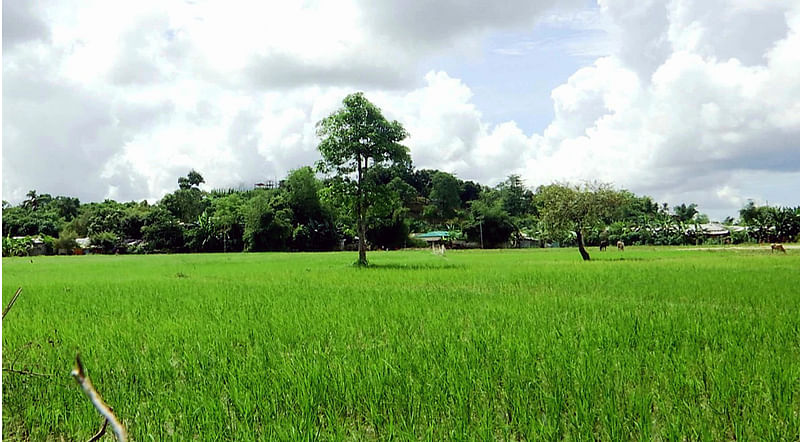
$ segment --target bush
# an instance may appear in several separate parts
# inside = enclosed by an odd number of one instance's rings
[[[71,253],[74,249],[79,247],[76,241],[77,237],[75,233],[67,231],[62,231],[58,238],[54,240],[53,247],[57,254],[59,250],[66,250]]]
[[[732,244],[739,244],[748,242],[752,242],[754,240],[750,236],[747,231],[741,231],[737,232],[731,232],[730,237]]]
[[[101,232],[90,236],[90,241],[91,245],[96,246],[101,248],[104,253],[112,253],[118,251],[120,245],[120,241],[119,237],[115,234],[111,232]]]
[[[56,253],[57,249],[55,248],[55,244],[56,238],[48,235],[43,235],[41,238],[45,247],[45,255],[52,255]]]

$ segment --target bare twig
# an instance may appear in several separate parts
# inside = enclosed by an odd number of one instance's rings
[[[9,367],[11,371],[12,370],[13,370],[16,363],[18,361],[22,354],[23,350],[27,350],[30,349],[34,342],[30,341],[29,341],[14,353],[12,362],[11,363]]]
[[[11,308],[14,304],[21,293],[22,291],[22,287],[19,287],[15,294],[10,301],[7,306],[3,309],[2,314],[2,319],[4,319],[6,315]]]
[[[88,442],[95,442],[99,440],[105,433],[108,425],[108,420],[106,419],[105,418],[101,428],[100,429]]]
[[[79,354],[76,357],[76,366],[71,373],[83,390],[98,412],[111,424],[113,432],[119,442],[123,442],[127,441],[127,436],[125,428],[116,417],[111,409],[102,399],[99,393],[96,391],[83,367]]]
[[[35,372],[28,370],[17,370],[10,368],[6,368],[4,367],[1,371],[17,374],[34,376],[47,377],[52,377],[52,375],[48,374],[41,373]]]

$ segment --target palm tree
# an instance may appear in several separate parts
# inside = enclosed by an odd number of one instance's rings
[[[22,203],[22,207],[29,209],[33,211],[37,210],[39,206],[39,196],[35,190],[30,190],[26,195],[27,199]]]

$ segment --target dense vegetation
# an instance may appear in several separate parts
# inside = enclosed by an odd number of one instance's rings
[[[366,243],[374,249],[396,249],[414,244],[408,233],[447,229],[453,239],[488,248],[521,245],[523,237],[542,244],[555,242],[579,245],[585,260],[589,258],[582,246],[622,240],[628,244],[673,245],[702,242],[703,236],[692,232],[689,226],[708,223],[708,216],[699,213],[695,204],[679,204],[670,211],[666,204],[658,204],[649,197],[590,183],[580,188],[560,183],[529,190],[519,176],[513,174],[495,188],[462,179],[444,171],[414,168],[406,147],[399,143],[408,135],[398,121],[388,122],[377,107],[358,93],[345,97],[342,108],[319,122],[317,129],[322,160],[315,166],[296,169],[275,187],[202,191],[203,175],[193,170],[178,179],[178,188],[151,206],[147,201],[122,203],[110,200],[81,204],[77,198],[29,192],[26,199],[15,208],[3,201],[3,256],[28,254],[32,245],[30,237],[39,237],[50,254],[75,249],[77,238],[90,238],[95,251],[110,253],[337,250],[359,241],[359,263],[366,264]],[[753,228],[729,238],[734,242],[750,240],[793,241],[800,232],[800,208],[757,207],[751,202],[740,211],[740,221]]]
[[[43,237],[50,253],[75,248],[75,238],[89,237],[94,245],[109,253],[182,252],[227,252],[285,250],[302,251],[339,250],[341,243],[354,244],[357,235],[354,217],[333,179],[319,179],[309,166],[291,172],[275,189],[225,190],[203,191],[198,187],[203,178],[193,170],[193,184],[184,184],[152,206],[145,201],[121,203],[112,200],[82,204],[75,198],[30,192],[27,199],[16,207],[4,203],[2,226],[4,255],[25,255],[29,249],[30,241],[13,241],[10,237]],[[462,180],[451,174],[435,170],[417,170],[404,165],[379,170],[374,178],[382,184],[383,197],[369,209],[366,236],[373,249],[384,248],[394,249],[414,245],[407,234],[435,230],[449,230],[454,238],[480,244],[482,233],[484,247],[515,246],[523,236],[545,242],[575,243],[575,237],[567,231],[550,229],[541,216],[548,186],[533,190],[527,188],[518,176],[512,176],[495,187]],[[586,245],[596,245],[604,238],[614,242],[619,239],[629,244],[678,245],[694,244],[704,239],[687,232],[687,228],[707,220],[693,205],[678,205],[671,210],[647,197],[620,190],[615,191],[620,204],[586,232]],[[728,224],[737,222],[752,229],[732,236],[733,242],[754,241],[792,241],[800,232],[800,208],[756,206],[751,202],[740,211],[740,220],[727,219]]]
[[[800,440],[800,271],[800,255],[772,255],[767,251],[697,251],[637,248],[596,254],[595,261],[583,265],[570,250],[449,251],[443,258],[424,251],[372,252],[367,270],[352,267],[353,253],[241,254],[57,257],[3,259],[3,305],[20,285],[25,291],[3,322],[3,364],[54,375],[48,378],[3,373],[3,440],[87,440],[100,425],[100,418],[68,375],[78,350],[96,386],[126,424],[133,440],[481,439],[528,440]]]

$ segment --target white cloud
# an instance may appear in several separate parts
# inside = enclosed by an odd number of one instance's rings
[[[176,178],[194,167],[204,174],[210,187],[234,186],[283,176],[289,170],[317,160],[315,123],[338,107],[345,94],[363,88],[378,96],[396,97],[392,103],[410,112],[396,117],[405,122],[432,112],[447,126],[434,129],[420,119],[411,132],[450,159],[469,154],[476,144],[476,131],[483,130],[479,114],[466,95],[450,96],[455,89],[448,80],[426,85],[418,74],[420,61],[440,50],[475,51],[482,34],[496,28],[529,25],[555,1],[519,2],[498,8],[487,2],[455,3],[448,5],[415,5],[404,2],[362,3],[355,1],[271,2],[93,2],[42,4],[13,0],[4,3],[4,73],[3,170],[4,198],[17,202],[29,189],[74,195],[84,200],[158,198],[175,187]],[[456,99],[463,110],[418,109],[401,101],[416,99],[419,106],[451,105]],[[443,132],[447,145],[435,145],[426,132]],[[395,12],[424,8],[424,18]]]
[[[746,198],[792,202],[781,183],[800,183],[800,76],[800,7],[790,0],[754,3],[742,0],[599,0],[599,8],[553,12],[555,1],[485,2],[351,2],[129,2],[59,3],[47,8],[20,1],[4,2],[3,199],[20,200],[28,190],[79,196],[82,200],[158,198],[175,187],[177,177],[195,168],[205,175],[209,187],[235,186],[283,176],[288,170],[317,160],[315,123],[338,107],[344,95],[360,88],[391,118],[401,121],[412,135],[407,141],[416,165],[456,172],[460,177],[494,184],[511,173],[522,173],[530,186],[558,180],[600,179],[670,202],[697,202],[705,209],[732,214]],[[599,44],[572,37],[557,44],[576,56],[607,54],[577,71],[552,93],[555,118],[542,134],[526,134],[512,121],[489,125],[473,101],[469,85],[437,68],[424,65],[434,54],[480,52],[482,38],[493,31],[530,27],[543,15],[545,24],[597,34]],[[503,49],[520,57],[546,43],[534,41]]]
[[[789,186],[794,173],[800,172],[800,112],[800,77],[795,75],[800,57],[800,7],[789,8],[786,2],[753,8],[731,1],[697,2],[686,1],[656,2],[631,2],[624,0],[601,1],[603,10],[617,21],[624,42],[618,52],[576,72],[568,82],[552,91],[556,116],[535,147],[536,154],[528,158],[528,181],[547,182],[553,179],[604,180],[675,203],[692,200],[716,214],[734,213],[745,198],[765,199],[763,194],[752,195],[753,184],[738,181],[743,178],[783,177]],[[782,194],[778,185],[772,192]],[[746,46],[735,43],[747,39]]]

